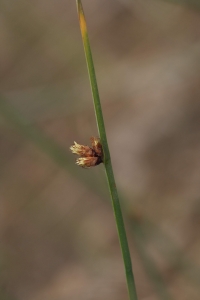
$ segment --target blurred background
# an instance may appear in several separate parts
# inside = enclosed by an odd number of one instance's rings
[[[111,205],[106,182],[103,165],[86,171],[74,165],[75,157],[68,151],[74,140],[81,144],[88,144],[91,136],[98,136],[84,54],[78,21],[75,1],[53,0],[20,0],[16,1],[0,0],[0,7],[0,205],[0,300],[114,300],[128,299],[123,264]],[[140,300],[200,300],[200,137],[200,1],[124,0],[84,0],[83,4],[87,21],[114,170],[119,189],[131,252],[137,289]]]

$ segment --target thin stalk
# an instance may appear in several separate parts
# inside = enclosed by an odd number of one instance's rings
[[[132,266],[129,248],[122,214],[119,199],[114,177],[110,155],[106,134],[103,116],[97,83],[91,50],[88,36],[86,22],[81,1],[82,0],[77,0],[77,6],[80,25],[81,32],[86,59],[88,70],[91,87],[93,98],[95,112],[97,123],[98,130],[102,146],[104,155],[104,164],[110,193],[117,227],[120,244],[122,252],[125,269],[127,284],[129,295],[130,300],[137,300],[136,290],[132,268]]]

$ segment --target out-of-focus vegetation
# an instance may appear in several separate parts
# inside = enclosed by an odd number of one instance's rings
[[[103,166],[86,171],[74,165],[74,158],[67,150],[74,140],[84,143],[97,134],[89,85],[74,1],[53,0],[31,1],[1,1],[0,52],[0,135],[1,141],[0,154],[0,204],[1,236],[0,267],[1,299],[21,300],[60,299],[126,299],[127,293],[121,256],[115,226],[104,177]],[[199,137],[200,121],[199,85],[200,77],[200,16],[198,1],[191,1],[185,5],[168,1],[128,1],[96,1],[84,0],[84,5],[89,29],[108,136],[116,178],[121,191],[121,196],[131,249],[139,299],[199,299],[199,275],[200,261],[199,248],[200,192],[199,177],[200,161],[200,141]]]
[[[165,0],[163,1],[168,1],[174,4],[175,2],[175,4],[186,5],[190,7],[197,8],[199,9],[200,7],[200,2],[197,0],[190,0],[192,1],[188,0]]]

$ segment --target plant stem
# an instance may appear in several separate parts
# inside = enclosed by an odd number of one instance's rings
[[[108,182],[115,218],[121,247],[125,269],[126,276],[129,295],[130,300],[137,300],[136,290],[132,268],[132,266],[129,248],[122,214],[118,195],[113,172],[109,149],[107,141],[106,133],[103,116],[97,83],[91,50],[88,36],[86,22],[81,1],[82,0],[77,0],[77,6],[80,25],[87,65],[92,92],[95,112],[97,123],[98,130],[103,150],[104,156],[104,164]]]

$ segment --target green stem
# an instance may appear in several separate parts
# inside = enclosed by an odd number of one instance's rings
[[[130,300],[137,300],[136,290],[132,268],[132,266],[129,248],[122,214],[118,195],[114,177],[110,155],[109,149],[107,141],[106,133],[103,116],[97,83],[93,61],[89,40],[88,36],[86,23],[82,5],[81,0],[77,0],[77,6],[80,25],[83,42],[86,59],[92,92],[95,112],[99,134],[101,141],[103,149],[104,157],[104,162],[108,183],[115,217],[119,238],[120,243],[122,252],[126,275],[127,283],[129,294]]]

